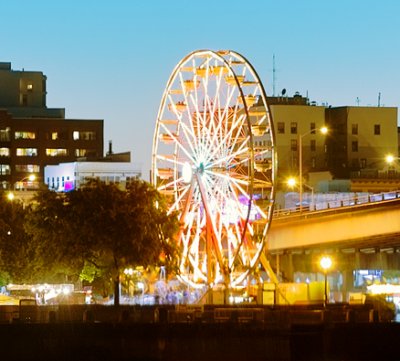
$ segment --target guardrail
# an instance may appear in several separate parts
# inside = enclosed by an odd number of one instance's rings
[[[354,207],[359,206],[391,201],[398,199],[400,199],[400,190],[396,190],[398,191],[385,192],[374,194],[360,195],[354,194],[353,196],[345,197],[341,199],[321,201],[314,204],[307,205],[303,205],[301,212],[300,207],[274,210],[273,217],[277,218],[306,213],[311,213],[321,211],[328,211],[333,209]]]

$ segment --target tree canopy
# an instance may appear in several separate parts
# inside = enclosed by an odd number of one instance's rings
[[[132,181],[125,191],[114,184],[106,184],[96,180],[90,181],[82,188],[63,194],[44,189],[39,191],[34,200],[34,205],[26,216],[25,227],[28,239],[28,249],[33,252],[29,269],[36,277],[49,282],[78,278],[89,281],[101,278],[106,281],[113,280],[115,285],[114,299],[118,298],[117,286],[119,282],[119,275],[125,267],[141,266],[145,267],[158,265],[165,261],[170,268],[175,266],[177,252],[172,239],[178,228],[178,221],[175,214],[167,214],[166,200],[148,183],[138,179]],[[160,257],[161,253],[166,255],[166,259]]]

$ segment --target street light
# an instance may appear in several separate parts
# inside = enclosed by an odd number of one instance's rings
[[[304,186],[311,190],[311,202],[309,206],[310,210],[313,209],[314,209],[314,189],[313,187],[308,185],[308,184],[303,183],[302,186]],[[293,177],[289,177],[287,181],[287,185],[291,188],[294,188],[297,183],[296,179]],[[312,208],[311,206],[312,204]]]
[[[9,191],[7,195],[7,199],[10,201],[14,201],[15,197],[16,190],[22,190],[23,188],[23,183],[25,180],[29,180],[30,182],[34,182],[36,178],[37,177],[33,174],[29,174],[31,175],[25,177],[18,181],[13,184],[12,190]],[[22,193],[20,193],[18,198],[19,198],[22,203],[23,207],[24,209],[25,207],[25,202],[29,203],[29,196],[22,196]],[[22,184],[22,186],[17,186],[18,184]]]
[[[302,169],[303,165],[302,160],[302,138],[305,136],[310,134],[315,131],[315,129],[311,129],[311,130],[303,134],[298,136],[299,144],[299,196],[300,208],[300,212],[302,212],[302,203],[303,183],[303,178]],[[328,133],[328,129],[325,125],[318,130],[324,135]]]
[[[30,175],[25,177],[18,181],[14,184],[14,190],[17,189],[23,189],[23,184],[24,181],[27,180],[30,182],[34,182],[36,180],[36,176],[34,174],[30,174]],[[22,185],[22,186],[18,186],[21,185]]]
[[[332,259],[328,256],[323,256],[320,260],[320,265],[324,272],[324,304],[325,308],[328,302],[327,282],[327,274],[329,270],[332,266]]]
[[[385,158],[387,164],[388,163],[390,165],[392,165],[395,159],[395,157],[391,154],[387,154]]]

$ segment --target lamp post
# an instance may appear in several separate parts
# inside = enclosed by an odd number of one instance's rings
[[[324,307],[326,307],[328,303],[328,299],[327,282],[327,274],[329,270],[332,266],[332,259],[328,256],[323,256],[320,260],[320,265],[324,272]]]
[[[392,155],[393,154],[389,154],[385,156],[385,161],[388,166],[387,175],[389,177],[395,173],[396,173],[397,169],[397,165],[394,161],[399,159],[399,158]]]
[[[299,150],[299,196],[300,208],[300,212],[302,212],[302,203],[303,183],[303,174],[302,170],[303,166],[302,153],[302,140],[305,136],[310,134],[315,131],[315,129],[311,129],[311,130],[305,133],[298,136]],[[318,130],[323,134],[327,134],[328,130],[328,129],[325,125]]]
[[[26,179],[27,180],[30,182],[34,182],[36,180],[36,176],[34,174],[30,174],[30,175],[25,177],[18,181],[14,184],[14,191],[16,188],[21,189],[23,189],[23,183]],[[18,186],[18,188],[17,186],[18,184],[22,184],[22,186]]]
[[[301,186],[301,187],[304,186],[311,190],[311,203],[314,207],[314,188],[310,186],[307,184],[303,183]],[[296,184],[297,182],[295,178],[291,177],[287,179],[287,185],[291,188],[293,188]],[[299,183],[299,189],[300,187],[300,181]],[[310,208],[311,210],[311,207]]]
[[[24,186],[19,187],[19,185],[17,188],[17,184],[21,184],[23,185],[24,180],[29,180],[30,182],[34,182],[36,178],[37,177],[33,174],[29,174],[31,175],[25,177],[18,181],[14,183],[12,189],[8,192],[7,197],[9,201],[14,201],[15,197],[15,192],[18,188],[18,190],[22,190]],[[22,202],[23,206],[24,209],[25,207],[26,202],[29,202],[29,196],[23,196],[21,192],[18,197],[21,202]]]

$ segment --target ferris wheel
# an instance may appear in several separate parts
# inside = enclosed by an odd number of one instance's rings
[[[267,234],[272,216],[274,200],[276,156],[273,126],[263,87],[253,67],[243,56],[230,50],[224,51],[199,50],[191,53],[180,61],[171,74],[161,101],[154,134],[152,156],[152,183],[169,201],[169,211],[178,213],[182,225],[175,239],[181,250],[179,265],[179,277],[186,283],[194,287],[212,286],[220,283],[228,287],[239,286],[258,263],[267,241]]]

